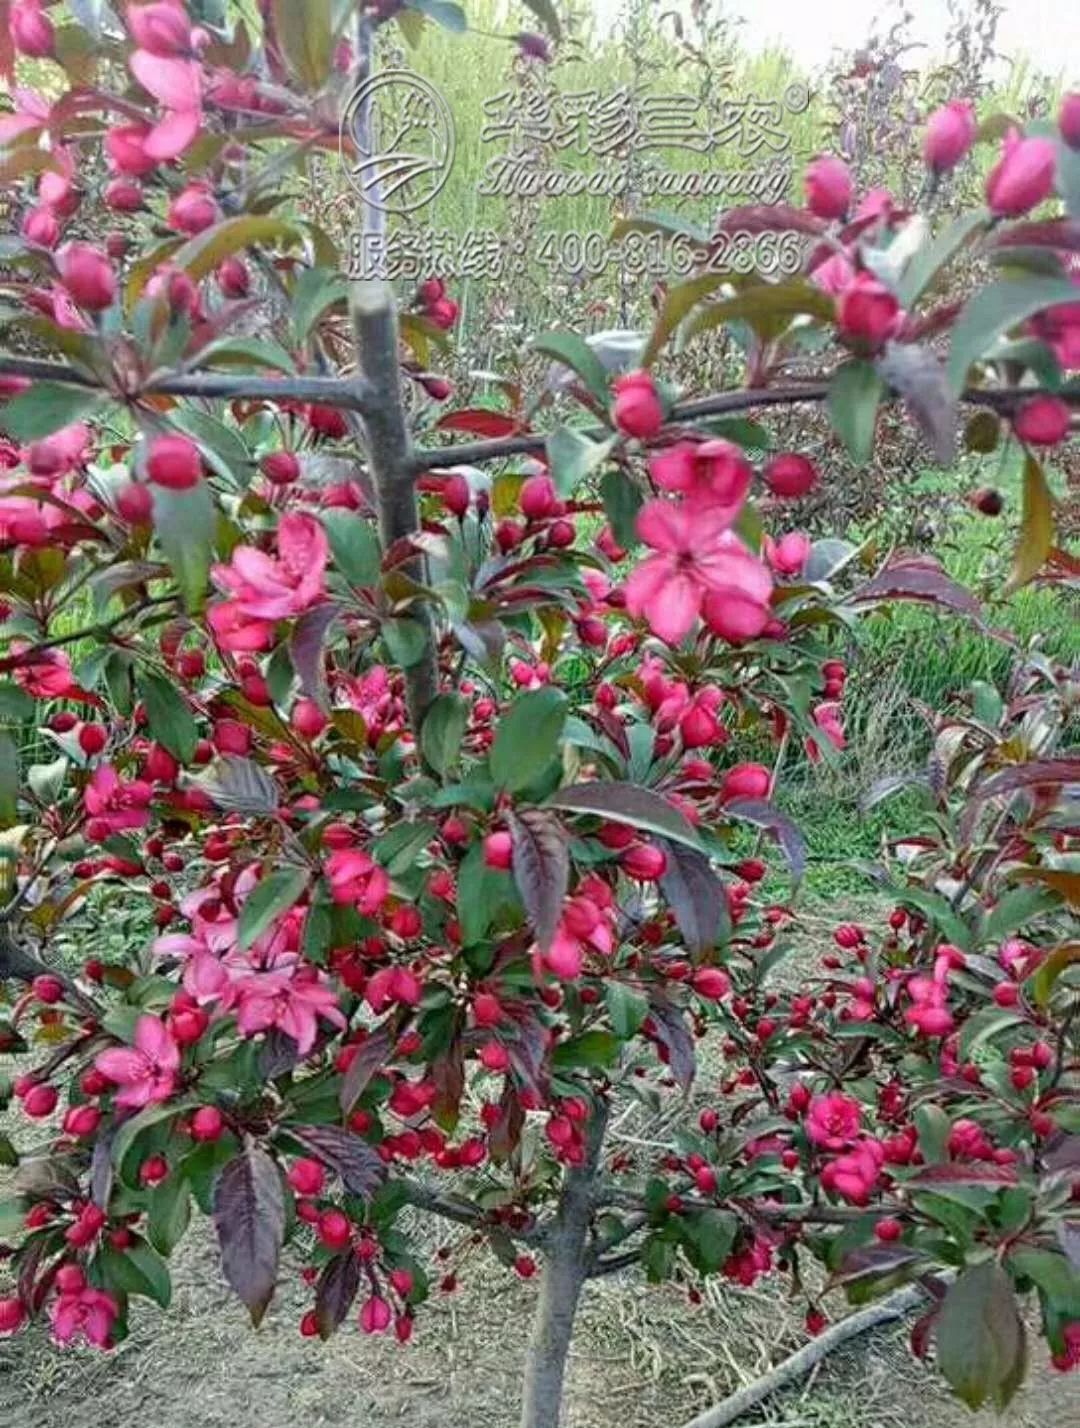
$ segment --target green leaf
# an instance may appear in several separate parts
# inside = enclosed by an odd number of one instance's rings
[[[267,367],[289,374],[295,373],[296,367],[294,359],[287,350],[274,340],[265,338],[223,337],[211,343],[197,353],[196,362],[199,367],[217,366],[253,368],[257,369]]]
[[[289,868],[268,875],[257,884],[244,903],[239,920],[238,948],[244,951],[282,915],[296,903],[308,886],[309,872],[301,868]]]
[[[101,391],[64,383],[37,381],[28,389],[5,404],[3,410],[3,427],[12,438],[21,442],[30,442],[45,438],[63,427],[88,417],[104,403],[105,397]]]
[[[184,698],[169,681],[156,674],[141,673],[137,680],[140,696],[144,704],[150,731],[154,739],[183,765],[189,764],[194,757],[198,741],[198,729],[194,718]]]
[[[1029,583],[1042,569],[1054,545],[1055,527],[1053,503],[1042,465],[1035,457],[1029,454],[1024,463],[1021,523],[1010,576],[1004,591],[1009,594]]]
[[[970,367],[987,353],[998,339],[1020,323],[1049,307],[1075,301],[1077,289],[1062,277],[1030,276],[1003,281],[981,288],[967,301],[953,330],[948,365],[949,381],[957,394],[963,390]]]
[[[107,1244],[100,1250],[96,1262],[107,1288],[148,1298],[167,1309],[171,1301],[171,1280],[167,1266],[159,1254],[145,1241],[138,1239],[129,1247],[121,1251]]]
[[[429,643],[429,632],[420,621],[406,616],[388,618],[382,622],[381,633],[391,660],[403,668],[409,668],[419,663],[425,656]]]
[[[346,510],[330,510],[322,513],[321,520],[326,530],[335,564],[351,585],[362,587],[372,586],[378,581],[381,569],[381,552],[377,533],[371,521]]]
[[[469,712],[466,702],[459,694],[438,695],[432,703],[424,719],[421,736],[421,748],[426,761],[439,775],[444,775],[456,766],[460,759],[463,741],[468,724]]]
[[[549,435],[546,442],[546,455],[552,478],[560,497],[569,498],[576,489],[608,456],[614,443],[614,437],[602,442],[595,442],[567,426],[559,425]]]
[[[14,682],[2,681],[0,685],[0,720],[7,722],[21,722],[32,717],[36,707],[33,697]]]
[[[600,405],[606,409],[610,400],[609,379],[607,371],[593,349],[577,334],[568,330],[557,330],[535,339],[532,344],[533,350],[571,369],[581,380]]]
[[[925,1161],[929,1164],[936,1164],[944,1161],[946,1157],[948,1140],[951,1129],[951,1123],[947,1114],[935,1105],[924,1104],[917,1109],[914,1116],[915,1126],[918,1134],[919,1146]]]
[[[861,360],[852,360],[836,370],[830,385],[828,403],[833,427],[854,460],[860,464],[868,462],[872,454],[878,409],[884,390],[884,383],[872,364]]]
[[[17,808],[19,781],[19,759],[16,744],[6,730],[0,730],[0,828],[9,828],[17,822]]]
[[[558,1069],[568,1069],[576,1067],[599,1068],[609,1068],[617,1064],[620,1053],[620,1039],[608,1031],[596,1029],[588,1031],[559,1044],[552,1053],[552,1066]]]
[[[637,516],[644,502],[643,494],[625,471],[613,469],[604,473],[601,479],[601,494],[607,519],[616,540],[623,549],[630,551],[640,544],[636,529]]]
[[[483,844],[478,841],[469,851],[458,870],[457,885],[457,910],[463,946],[470,947],[483,940],[500,910],[515,906],[516,898],[513,882],[508,872],[488,867],[484,859]]]
[[[319,91],[330,76],[334,49],[333,0],[304,0],[304,4],[297,4],[295,0],[271,0],[271,12],[279,45],[287,64],[308,89]]]
[[[190,1187],[186,1179],[179,1172],[171,1174],[149,1192],[147,1234],[150,1242],[161,1255],[169,1256],[183,1237],[190,1221]]]
[[[996,944],[1025,926],[1029,921],[1056,908],[1061,900],[1060,895],[1052,889],[1044,888],[1037,885],[1025,885],[1007,891],[989,913],[979,935],[979,941]]]
[[[954,910],[948,900],[941,894],[930,890],[912,886],[899,889],[896,894],[897,901],[906,906],[914,908],[935,924],[948,941],[967,951],[972,950],[972,934],[966,923]]]
[[[410,0],[410,7],[429,17],[446,30],[455,33],[464,33],[467,29],[467,20],[463,8],[452,0]],[[283,0],[283,3],[291,3],[291,0]]]
[[[685,330],[687,339],[720,326],[744,320],[761,335],[778,336],[795,316],[807,315],[830,322],[835,314],[833,298],[805,279],[794,279],[786,282],[754,284],[735,296],[706,306],[687,323]]]
[[[991,217],[985,209],[977,209],[960,215],[910,260],[896,288],[896,294],[903,308],[911,309],[933,281],[936,276],[971,239],[974,235],[988,226]]]
[[[608,980],[605,984],[605,1000],[615,1035],[622,1041],[627,1041],[635,1035],[646,1019],[649,1009],[648,1000],[644,995],[622,983]]]
[[[668,289],[653,329],[641,359],[642,368],[650,368],[679,325],[699,303],[731,278],[728,273],[708,273],[687,280]]]
[[[551,686],[519,695],[500,719],[490,757],[491,774],[496,785],[515,792],[525,788],[540,775],[556,756],[567,713],[566,696]]]
[[[958,1048],[960,1060],[967,1061],[971,1059],[973,1052],[1002,1032],[1025,1022],[1026,1018],[1015,1011],[991,1006],[980,1011],[966,1020],[961,1030]]]
[[[217,524],[217,510],[208,484],[203,480],[195,487],[182,492],[158,486],[153,487],[153,516],[155,532],[188,609],[194,612],[200,608],[205,597]]]
[[[281,240],[300,242],[303,234],[292,224],[273,216],[248,214],[225,219],[200,233],[186,242],[171,255],[170,262],[183,269],[197,282],[214,271],[225,258],[259,243],[275,243]],[[291,0],[275,0],[275,9],[288,9],[302,28],[306,30],[309,6],[299,7]],[[329,0],[316,0],[309,10],[313,11],[329,4]]]
[[[121,1123],[109,1146],[110,1157],[114,1166],[121,1170],[128,1152],[139,1135],[162,1122],[195,1108],[199,1103],[189,1099],[167,1103],[155,1103],[145,1107]],[[132,1020],[137,1020],[137,1008],[123,1008],[134,1014]],[[106,1028],[118,1033],[119,1027],[110,1026]],[[133,1035],[133,1025],[126,1039],[130,1040]]]
[[[1010,1278],[996,1262],[989,1260],[965,1268],[951,1286],[940,1309],[935,1326],[938,1366],[956,1394],[973,1410],[989,1399],[999,1410],[1007,1406],[1022,1381],[1026,1365],[1026,1338]]]
[[[329,307],[347,298],[348,286],[346,279],[331,270],[323,268],[304,268],[293,286],[291,323],[297,342],[304,342],[317,321]]]

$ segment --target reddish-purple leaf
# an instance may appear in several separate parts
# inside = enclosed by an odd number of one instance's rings
[[[361,1043],[358,1051],[351,1061],[343,1077],[339,1095],[341,1108],[347,1115],[372,1078],[384,1064],[394,1044],[397,1028],[384,1024],[374,1031]]]
[[[1062,758],[1050,760],[1034,760],[1001,770],[976,784],[969,796],[961,822],[961,837],[967,839],[972,832],[979,807],[989,799],[1018,792],[1025,789],[1059,787],[1063,785],[1080,783],[1080,758]]]
[[[333,602],[326,602],[307,611],[296,621],[289,639],[289,654],[304,693],[325,710],[328,706],[325,666],[325,643],[330,628],[341,613],[341,607]]]
[[[748,799],[736,799],[725,805],[726,811],[735,817],[749,822],[767,831],[777,842],[785,856],[793,879],[798,882],[805,872],[808,853],[806,841],[801,831],[792,819],[766,800]]]
[[[868,582],[853,593],[851,600],[853,604],[865,604],[895,600],[910,600],[938,605],[973,618],[982,626],[982,612],[978,601],[963,587],[948,577],[936,561],[928,557],[901,556],[891,562]]]
[[[903,1244],[872,1244],[856,1248],[845,1255],[836,1271],[829,1279],[827,1289],[858,1283],[892,1275],[919,1262],[924,1258],[919,1252]]]
[[[715,231],[725,233],[744,232],[755,233],[796,231],[815,236],[824,233],[828,227],[828,222],[805,210],[783,203],[770,205],[748,205],[727,209],[715,225]]]
[[[546,952],[550,946],[561,914],[569,883],[569,853],[566,832],[557,816],[543,809],[523,809],[509,814],[507,819],[512,841],[513,875],[540,949]]]
[[[498,438],[517,434],[521,429],[520,422],[507,414],[480,408],[472,408],[450,412],[439,418],[436,428],[443,431],[459,431],[486,437]]]
[[[386,1166],[372,1146],[354,1133],[342,1127],[333,1125],[291,1126],[285,1128],[288,1134],[339,1175],[345,1187],[349,1192],[367,1199],[372,1195],[385,1178]]]
[[[258,1144],[248,1140],[237,1155],[222,1168],[213,1187],[213,1217],[218,1237],[225,1278],[249,1310],[253,1323],[258,1326],[273,1295],[276,1282],[280,1250],[284,1240],[285,1210],[280,1172],[274,1159]]]
[[[465,1085],[464,1047],[461,1038],[461,1023],[456,1023],[452,1030],[450,1044],[446,1050],[431,1061],[430,1078],[436,1089],[436,1095],[431,1107],[432,1114],[441,1127],[448,1132],[454,1131],[458,1121],[460,1105]]]
[[[919,1186],[946,1186],[985,1185],[1006,1186],[1016,1184],[1017,1177],[1014,1167],[970,1163],[951,1162],[929,1165],[921,1168],[904,1183]]]
[[[499,1106],[499,1116],[489,1133],[488,1143],[492,1158],[497,1162],[505,1161],[517,1147],[524,1124],[524,1111],[516,1088],[511,1081],[506,1080]]]
[[[696,1073],[696,1059],[693,1040],[687,1025],[685,1014],[659,994],[650,999],[649,1015],[655,1036],[667,1053],[666,1063],[681,1089],[688,1090],[692,1084]]]
[[[362,1276],[362,1262],[353,1249],[349,1248],[346,1252],[333,1258],[324,1266],[316,1287],[315,1314],[320,1336],[324,1340],[328,1339],[345,1320],[358,1293]]]
[[[726,941],[730,933],[727,900],[722,882],[703,853],[660,838],[656,840],[667,860],[666,869],[660,880],[660,889],[671,908],[689,951],[698,952],[713,948],[720,941]]]
[[[1080,218],[1059,218],[1040,222],[1027,222],[1014,224],[999,231],[991,246],[997,249],[1011,247],[1045,247],[1060,251],[1080,252]]]
[[[696,832],[681,812],[655,791],[627,782],[597,781],[564,787],[547,800],[547,806],[599,817],[631,826],[698,849],[701,845]]]

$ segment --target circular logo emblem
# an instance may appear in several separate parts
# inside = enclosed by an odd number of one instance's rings
[[[401,215],[412,213],[431,202],[445,184],[455,155],[456,137],[452,112],[442,95],[429,82],[407,69],[388,69],[370,76],[357,87],[347,105],[341,121],[340,152],[350,183],[367,203],[380,211]]]

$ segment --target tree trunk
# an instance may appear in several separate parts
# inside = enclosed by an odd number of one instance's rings
[[[565,1371],[581,1291],[588,1275],[588,1233],[593,1212],[592,1195],[607,1122],[607,1106],[599,1102],[589,1127],[585,1163],[565,1171],[556,1220],[546,1244],[544,1271],[527,1352],[520,1428],[559,1428]]]

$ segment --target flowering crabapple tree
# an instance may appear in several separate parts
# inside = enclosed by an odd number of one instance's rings
[[[5,1090],[21,1123],[0,1150],[15,1172],[0,1229],[11,1286],[0,1295],[0,1333],[43,1316],[58,1343],[117,1344],[143,1298],[169,1303],[169,1260],[196,1209],[213,1217],[224,1276],[259,1324],[286,1263],[311,1289],[300,1333],[325,1338],[346,1322],[407,1341],[430,1293],[454,1291],[459,1253],[479,1242],[539,1289],[521,1402],[524,1428],[554,1428],[577,1302],[586,1281],[640,1261],[651,1280],[783,1278],[808,1299],[808,1331],[825,1324],[824,1293],[864,1300],[910,1280],[928,1293],[913,1341],[970,1404],[1007,1402],[1025,1369],[1024,1294],[1061,1369],[1080,1363],[1080,1096],[1078,947],[1063,931],[1080,879],[1062,793],[1080,772],[1067,743],[1076,678],[1037,659],[1020,662],[1011,691],[976,690],[970,715],[935,726],[926,827],[873,870],[895,899],[887,927],[837,926],[834,951],[801,977],[782,966],[805,843],[774,797],[796,759],[834,760],[842,747],[847,635],[860,614],[892,599],[922,600],[983,623],[981,607],[931,559],[897,552],[876,571],[843,540],[809,541],[788,513],[823,475],[803,453],[769,449],[769,409],[816,403],[858,460],[871,459],[878,407],[902,401],[940,460],[953,456],[963,406],[973,447],[1011,441],[1024,454],[1023,510],[1011,585],[1076,573],[1056,542],[1046,466],[1069,437],[1080,365],[1080,99],[1023,132],[951,103],[926,128],[927,189],[981,141],[1002,146],[981,207],[936,235],[882,191],[857,196],[842,162],[823,156],[806,173],[806,204],[739,210],[721,224],[807,237],[805,272],[789,282],[705,273],[667,291],[637,369],[613,380],[580,335],[539,335],[534,351],[572,374],[568,393],[526,401],[523,380],[507,378],[503,409],[438,411],[452,393],[430,368],[458,313],[438,274],[398,310],[384,282],[346,282],[333,244],[282,191],[316,153],[338,147],[340,114],[387,25],[464,20],[454,5],[262,1],[257,33],[205,5],[71,3],[68,23],[44,0],[6,0],[0,58],[9,75],[29,57],[50,80],[0,116],[0,172],[16,221],[2,241],[8,349],[2,357],[0,868],[0,1046],[23,1057]],[[725,324],[744,344],[746,387],[684,397],[654,374],[667,345]],[[668,1144],[652,1153],[618,1137],[616,1115],[690,1094],[704,1037],[724,1062]],[[962,307],[934,300],[939,278],[974,247],[995,273]],[[112,909],[145,907],[146,937],[124,957],[107,952]],[[545,63],[560,31],[550,5],[533,4],[550,35],[513,37],[525,62]],[[446,1219],[452,1236],[432,1263],[412,1233],[418,1210]],[[785,376],[815,352],[818,377]],[[774,845],[776,897],[761,893]]]

